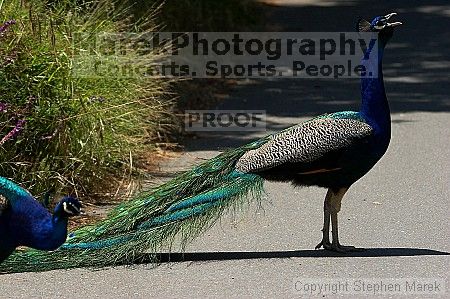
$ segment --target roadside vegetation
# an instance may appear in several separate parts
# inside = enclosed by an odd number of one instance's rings
[[[82,67],[82,77],[77,71],[75,58],[81,49],[91,48],[100,34],[122,32],[149,32],[157,30],[174,31],[204,30],[219,31],[234,30],[246,23],[251,25],[255,20],[243,21],[251,1],[171,1],[150,1],[143,5],[111,0],[96,1],[68,0],[55,1],[33,0],[0,0],[0,112],[0,176],[11,178],[39,197],[48,192],[55,194],[73,194],[81,198],[110,198],[134,189],[151,164],[155,150],[172,145],[182,130],[174,108],[181,98],[185,107],[192,89],[182,87],[187,83],[163,78],[118,75],[99,76],[95,68]],[[137,49],[129,48],[123,58],[131,60],[138,55]],[[139,56],[149,62],[156,60],[159,54],[151,52]],[[104,62],[114,70],[116,61],[111,60]],[[77,37],[80,32],[84,33],[81,39]]]
[[[124,31],[149,30],[154,28],[151,19],[143,19],[142,23],[127,23],[127,10],[115,7],[107,1],[97,5],[75,6],[68,3],[61,5],[54,4],[50,7],[36,1],[3,1],[0,13],[0,19],[6,20],[0,39],[0,101],[1,105],[0,120],[0,170],[3,175],[21,183],[35,194],[42,194],[48,191],[60,193],[73,193],[80,197],[88,195],[111,193],[129,186],[135,172],[144,166],[146,156],[173,131],[174,120],[171,114],[172,96],[168,91],[169,81],[161,79],[148,79],[140,76],[128,77],[98,76],[93,68],[92,73],[83,72],[83,77],[73,71],[74,37],[77,32],[85,32],[83,44],[93,43],[99,34]],[[153,56],[150,52],[146,58],[152,62]],[[126,54],[131,57],[135,54],[131,51]]]

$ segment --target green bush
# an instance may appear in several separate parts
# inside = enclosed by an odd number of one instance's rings
[[[51,190],[61,193],[73,193],[80,197],[102,193],[127,186],[132,180],[132,173],[143,167],[148,152],[155,148],[156,143],[167,138],[171,130],[175,128],[172,114],[168,80],[138,76],[98,76],[92,68],[83,69],[85,77],[78,76],[74,69],[79,45],[89,47],[100,33],[147,30],[154,28],[150,19],[144,17],[140,23],[129,22],[129,10],[113,5],[110,1],[102,1],[98,4],[73,5],[77,1],[48,1],[39,5],[40,1],[16,1],[0,0],[0,21],[15,20],[17,24],[12,24],[0,34],[0,171],[2,176],[11,178],[38,194]],[[134,59],[137,50],[129,49],[123,58]],[[81,44],[73,42],[77,32],[84,32]],[[143,57],[148,61],[154,61],[155,53],[148,53]],[[114,65],[115,60],[105,62]]]

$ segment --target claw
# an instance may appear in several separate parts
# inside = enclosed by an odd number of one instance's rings
[[[323,239],[320,243],[315,246],[315,248],[316,250],[321,248],[322,247],[326,250],[330,250],[332,246],[333,245],[329,242],[324,241],[326,242],[324,242]]]
[[[345,246],[338,244],[331,243],[329,242],[325,242],[322,240],[315,248],[316,250],[321,248],[322,247],[326,250],[342,253],[353,252],[360,252],[366,250],[363,248],[359,248],[352,246]]]

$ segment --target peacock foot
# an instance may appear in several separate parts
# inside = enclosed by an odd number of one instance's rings
[[[329,241],[325,241],[323,240],[318,244],[316,245],[315,249],[320,249],[322,247],[327,250],[331,250],[332,246],[332,245]]]
[[[348,246],[340,245],[338,242],[337,244],[322,240],[315,248],[315,249],[319,249],[322,247],[326,250],[343,253],[350,252],[358,252],[366,250],[363,248],[359,248],[352,246]]]

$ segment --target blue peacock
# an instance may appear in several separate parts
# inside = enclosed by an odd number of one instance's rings
[[[35,199],[24,189],[6,178],[0,177],[0,194],[3,198],[0,204],[0,263],[4,260],[19,246],[26,246],[40,250],[55,250],[65,242],[67,237],[67,227],[68,217],[74,216],[80,214],[81,205],[79,201],[72,197],[64,197],[56,206],[52,216],[44,206]]]
[[[362,62],[368,72],[379,73],[376,78],[365,77],[361,79],[362,104],[359,112],[346,111],[323,115],[229,151],[223,153],[164,184],[116,207],[106,219],[96,224],[84,227],[71,234],[67,242],[56,251],[44,252],[33,250],[14,254],[0,266],[0,272],[41,271],[62,268],[85,267],[100,267],[149,261],[158,262],[158,253],[168,249],[176,239],[183,246],[215,223],[225,211],[231,208],[238,209],[252,199],[260,200],[263,190],[263,182],[267,180],[292,182],[296,186],[320,186],[328,189],[324,202],[324,219],[322,241],[316,246],[335,251],[344,252],[357,248],[340,245],[338,234],[338,215],[343,197],[349,187],[368,172],[385,153],[389,145],[391,132],[389,107],[384,87],[382,71],[382,58],[386,44],[393,34],[394,29],[401,22],[388,22],[396,13],[377,17],[371,22],[361,19],[357,27],[360,32],[371,32],[378,35],[378,56],[372,56]],[[332,227],[331,241],[329,234],[330,223]]]

